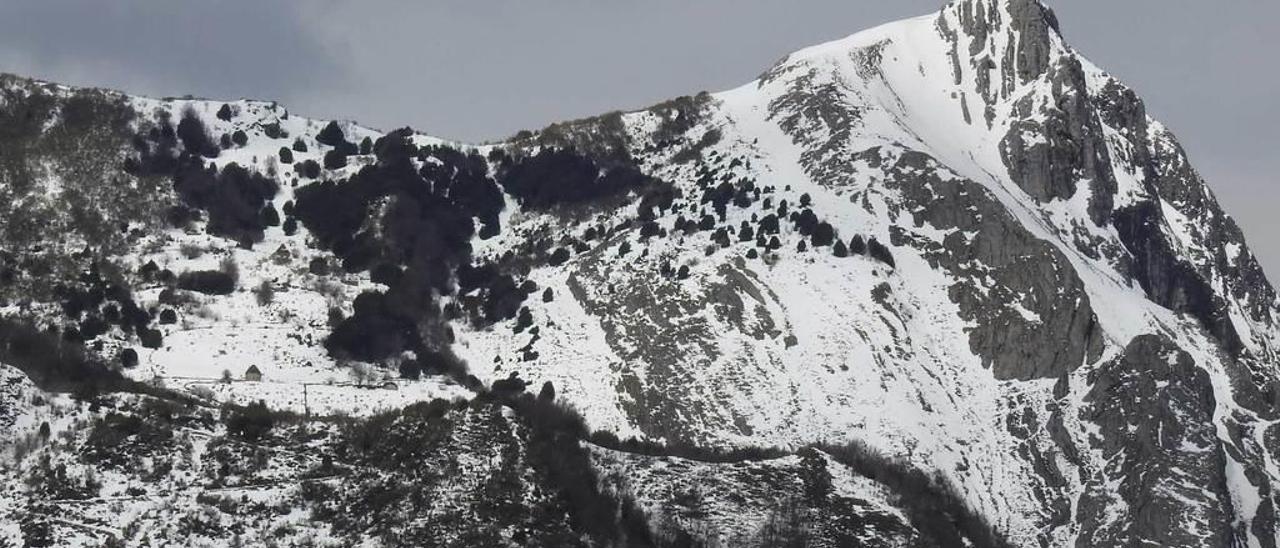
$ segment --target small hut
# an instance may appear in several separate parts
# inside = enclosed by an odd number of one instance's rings
[[[260,370],[255,365],[251,365],[245,372],[243,376],[243,380],[253,382],[260,382],[262,379],[262,374]]]
[[[392,380],[387,380],[381,384],[381,388],[387,390],[398,390],[399,388],[398,384]]]

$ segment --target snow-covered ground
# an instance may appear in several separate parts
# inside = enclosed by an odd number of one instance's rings
[[[1265,508],[1267,486],[1280,483],[1280,469],[1267,446],[1274,416],[1239,402],[1244,368],[1255,367],[1260,388],[1272,377],[1278,329],[1240,279],[1248,254],[1242,241],[1231,241],[1224,259],[1209,236],[1221,220],[1207,190],[1209,208],[1157,194],[1140,159],[1161,152],[1163,163],[1186,163],[1171,135],[1154,120],[1145,120],[1146,136],[1110,122],[1092,110],[1116,187],[1113,208],[1149,202],[1162,210],[1160,234],[1210,285],[1252,361],[1231,359],[1197,319],[1153,303],[1131,274],[1132,258],[1115,226],[1094,220],[1094,193],[1104,182],[1081,177],[1066,196],[1034,197],[1010,173],[1006,138],[1015,130],[1028,147],[1049,145],[1039,128],[1071,92],[1095,102],[1119,84],[1047,30],[1046,57],[1063,65],[1027,77],[1010,52],[1020,47],[1007,2],[956,2],[937,15],[897,22],[794,53],[755,82],[711,96],[675,148],[651,147],[667,121],[657,109],[620,115],[628,152],[645,171],[675,185],[674,208],[656,220],[667,236],[643,239],[635,225],[593,242],[561,266],[535,265],[527,276],[539,289],[526,300],[535,329],[515,330],[514,320],[480,328],[457,321],[453,349],[486,384],[517,373],[535,387],[551,381],[559,400],[582,411],[590,427],[618,435],[723,446],[786,446],[856,440],[944,477],[1017,543],[1063,546],[1082,543],[1080,524],[1055,522],[1055,511],[1077,516],[1082,495],[1092,487],[1116,493],[1119,483],[1089,396],[1101,368],[1120,359],[1127,344],[1139,335],[1159,334],[1174,341],[1210,379],[1214,426],[1224,449],[1226,490],[1241,528]],[[305,229],[291,237],[275,226],[250,250],[196,229],[158,233],[124,261],[182,272],[238,266],[240,288],[230,296],[194,296],[174,305],[179,321],[162,327],[162,348],[140,351],[140,364],[126,374],[221,402],[265,402],[274,408],[313,413],[365,415],[423,400],[466,398],[469,391],[439,376],[381,386],[398,375],[394,364],[372,364],[371,388],[353,385],[352,364],[333,360],[323,346],[333,310],[349,316],[355,295],[379,287],[364,273],[311,274],[308,263],[333,257],[309,244]],[[1034,241],[1025,268],[1050,265],[1058,297],[1077,285],[1096,329],[1098,347],[1054,376],[1003,380],[974,342],[974,332],[1045,326],[1058,311],[1031,292],[1004,287],[992,267],[974,259],[956,268],[939,264],[938,252],[976,258],[982,229]],[[301,183],[274,155],[300,137],[309,149],[294,161],[320,160],[327,148],[314,140],[324,122],[293,116],[272,103],[237,101],[230,122],[214,116],[228,102],[133,99],[138,112],[196,110],[215,135],[244,130],[250,144],[223,151],[216,164],[237,163],[276,178],[282,187],[273,204],[280,211]],[[778,210],[784,199],[794,213],[803,201],[846,242],[855,236],[893,245],[894,266],[866,256],[837,257],[830,248],[797,249],[806,238],[783,214],[779,249],[748,254],[755,240],[738,241],[736,230]],[[582,243],[585,225],[615,226],[638,217],[636,204],[594,213],[589,222],[522,209],[508,198],[499,237],[475,243],[475,257],[490,260],[536,236]],[[696,223],[711,208],[701,202],[700,169],[714,174],[714,183],[752,180],[763,198],[730,207],[716,226],[731,229],[729,246],[714,245],[710,231],[677,234],[676,215]],[[932,225],[911,190],[937,196],[935,185],[962,188],[991,209],[948,212],[980,228],[969,231]],[[1136,511],[1117,497],[1104,511],[1102,528],[1123,523]],[[676,464],[659,458],[637,464],[615,455],[617,466],[650,474]],[[984,36],[965,34],[978,4],[996,21]],[[29,433],[43,416],[40,406],[27,406],[16,428]],[[379,137],[378,131],[344,123],[348,141]],[[134,292],[144,307],[161,302],[160,286]],[[683,145],[705,141],[692,162],[675,161]],[[354,155],[349,166],[327,177],[347,176],[373,159]],[[978,319],[965,319],[973,300],[996,310]],[[263,127],[277,123],[289,137],[269,139]],[[1083,341],[1041,338],[1035,344],[1068,346]],[[661,274],[662,265],[686,269],[687,278]],[[1049,74],[1075,69],[1081,82]],[[261,372],[261,380],[244,379],[250,366]],[[418,145],[443,142],[418,134]]]

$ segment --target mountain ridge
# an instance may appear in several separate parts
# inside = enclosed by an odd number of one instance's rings
[[[720,448],[858,443],[941,478],[1015,545],[1273,545],[1277,400],[1275,315],[1280,304],[1235,224],[1221,209],[1169,131],[1146,115],[1140,97],[1064,44],[1053,11],[1032,0],[962,0],[932,15],[889,24],[794,53],[742,88],[562,124],[468,152],[449,142],[409,132],[380,132],[301,119],[268,102],[165,101],[118,96],[141,120],[133,176],[185,217],[171,229],[125,213],[127,239],[98,251],[141,305],[176,310],[177,324],[122,324],[96,336],[103,354],[132,349],[141,363],[123,369],[134,380],[161,378],[216,402],[265,401],[301,412],[399,406],[430,398],[465,398],[477,387],[550,383],[555,399],[581,410],[587,428],[619,438]],[[674,531],[699,528],[697,513],[673,513],[607,455],[596,463],[619,492],[646,491],[639,504]],[[391,375],[434,374],[383,395],[334,385],[333,378],[368,366]],[[227,259],[240,266],[229,296],[202,295],[176,272],[228,272]],[[189,108],[211,138],[221,132],[231,144],[201,160],[183,132]],[[66,302],[2,308],[55,326]],[[212,383],[245,363],[257,363],[271,382]],[[144,281],[147,263],[169,272],[176,282]],[[279,187],[257,199],[255,173]],[[298,401],[296,387],[310,383],[317,399]],[[50,186],[73,170],[31,180]],[[38,279],[17,275],[23,291]],[[725,529],[707,534],[728,543]]]

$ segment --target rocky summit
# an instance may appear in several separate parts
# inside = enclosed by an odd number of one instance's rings
[[[738,89],[681,97],[644,110],[573,120],[482,146],[295,115],[275,102],[140,97],[0,75],[0,546],[1000,546],[1035,547],[1181,546],[1276,547],[1280,445],[1280,303],[1234,221],[1223,211],[1171,132],[1147,114],[1140,96],[1067,45],[1054,12],[1036,0],[957,0],[931,15],[889,24],[793,53]]]

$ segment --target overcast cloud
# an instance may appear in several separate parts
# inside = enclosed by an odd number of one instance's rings
[[[788,52],[884,22],[935,11],[942,2],[915,0],[835,1],[713,0],[624,2],[620,0],[336,1],[227,0],[212,2],[57,0],[7,0],[0,5],[0,70],[72,84],[110,87],[140,94],[272,99],[308,116],[349,119],[385,129],[408,125],[430,134],[470,141],[494,139],[559,120],[648,105],[673,96],[734,87],[749,81]],[[1273,27],[1280,18],[1280,1],[1236,0],[1229,2],[1175,2],[1167,0],[1073,0],[1054,2],[1067,39],[1091,59],[1139,90],[1152,114],[1174,129],[1229,212],[1238,219],[1269,273],[1280,277],[1280,185],[1277,180],[1280,71],[1275,70],[1280,37]]]

